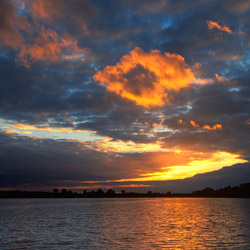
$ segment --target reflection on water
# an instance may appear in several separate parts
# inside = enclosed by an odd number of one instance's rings
[[[70,249],[211,249],[250,249],[250,199],[204,199],[182,198],[155,198],[141,199],[136,199],[4,199],[0,200],[0,250],[39,249],[57,250]]]

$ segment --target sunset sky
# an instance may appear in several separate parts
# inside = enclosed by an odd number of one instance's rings
[[[106,188],[133,190],[150,190],[164,181],[186,178],[237,164],[249,165],[250,156],[250,0],[204,0],[198,1],[186,0],[0,0],[0,190],[12,189],[31,190],[50,190],[56,187],[76,190]]]

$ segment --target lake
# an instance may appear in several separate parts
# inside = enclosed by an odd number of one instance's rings
[[[193,198],[109,198],[103,199],[0,199],[0,250],[41,249],[53,250],[92,249],[220,249],[250,249],[250,199]]]

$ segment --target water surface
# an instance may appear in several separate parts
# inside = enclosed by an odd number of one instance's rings
[[[49,250],[80,249],[206,249],[250,249],[250,199],[222,199],[174,198],[135,198],[121,199],[117,198],[103,199],[0,199],[0,250],[11,250],[30,249],[34,250],[45,249]]]

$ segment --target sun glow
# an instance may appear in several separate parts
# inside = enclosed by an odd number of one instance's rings
[[[193,160],[189,162],[186,166],[176,166],[164,167],[162,168],[163,172],[158,172],[146,174],[144,174],[143,180],[165,180],[178,179],[182,179],[194,176],[195,174],[199,174],[208,172],[218,170],[225,166],[230,166],[235,164],[248,162],[248,161],[240,158],[240,155],[227,152],[220,151],[215,153],[208,159]],[[164,170],[167,169],[166,173]]]
[[[192,160],[186,165],[174,165],[160,168],[161,171],[151,173],[147,173],[141,174],[141,176],[136,178],[126,179],[113,180],[103,181],[85,181],[81,182],[90,184],[99,183],[122,182],[128,182],[139,181],[137,182],[146,181],[163,181],[170,180],[183,179],[191,177],[197,174],[200,174],[212,171],[218,170],[226,166],[231,166],[235,164],[244,163],[249,161],[240,158],[240,155],[222,151],[219,151],[212,154],[210,158],[194,160]]]

